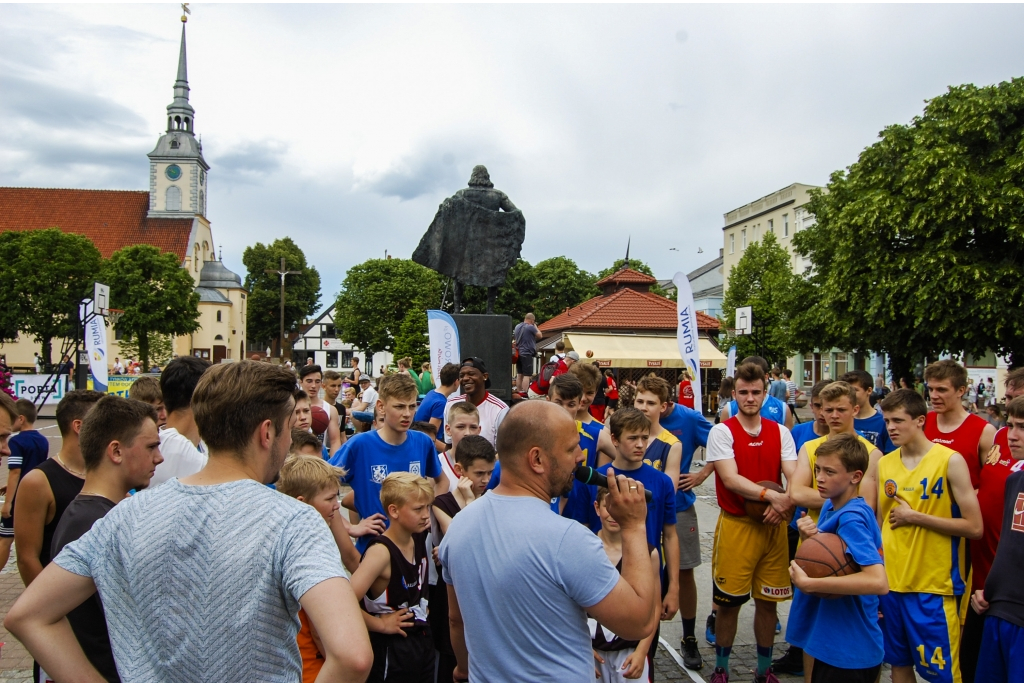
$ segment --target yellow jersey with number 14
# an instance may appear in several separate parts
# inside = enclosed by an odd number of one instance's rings
[[[936,443],[911,471],[902,462],[900,449],[883,456],[878,462],[879,508],[885,565],[890,591],[907,593],[911,592],[944,595],[962,595],[966,588],[961,575],[959,559],[963,543],[959,537],[954,537],[914,525],[908,525],[892,528],[889,521],[889,514],[899,498],[921,513],[944,518],[960,518],[960,512],[948,484],[948,462],[954,451]]]

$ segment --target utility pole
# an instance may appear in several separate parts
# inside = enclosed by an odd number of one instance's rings
[[[269,274],[278,274],[280,277],[280,327],[279,350],[279,357],[283,356],[283,352],[285,336],[284,329],[285,305],[285,280],[287,275],[296,275],[303,272],[294,270],[290,271],[286,269],[286,259],[283,255],[280,260],[280,270],[268,269],[264,271]]]

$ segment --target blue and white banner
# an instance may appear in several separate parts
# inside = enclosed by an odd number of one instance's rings
[[[696,314],[691,286],[685,273],[679,272],[672,278],[677,290],[677,342],[682,360],[684,361],[691,380],[694,397],[694,408],[703,414],[702,399],[698,334]]]
[[[458,329],[454,320],[448,313],[441,310],[427,310],[429,346],[431,362],[435,387],[440,387],[440,371],[443,366],[449,363],[459,364],[461,360]]]
[[[107,350],[106,335],[106,321],[103,316],[95,315],[87,323],[85,329],[86,346],[89,356],[93,390],[106,393],[108,384]]]
[[[728,349],[726,373],[725,374],[726,377],[735,377],[736,357],[737,352],[735,344]]]

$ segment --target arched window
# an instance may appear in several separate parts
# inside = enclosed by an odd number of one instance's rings
[[[216,313],[216,321],[218,322],[222,322],[222,313],[220,309]],[[219,335],[218,338],[220,337]]]
[[[190,130],[190,120],[187,116],[185,119],[184,117],[184,124],[183,128],[187,131]]]
[[[167,188],[166,193],[166,211],[181,211],[181,191],[179,187],[172,185]]]
[[[179,116],[174,117],[175,127],[176,131],[181,129],[181,117]]]
[[[221,341],[223,340],[223,336],[219,334],[215,336],[215,340],[217,341]]]

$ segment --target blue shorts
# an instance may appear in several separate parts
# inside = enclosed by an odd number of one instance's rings
[[[961,682],[959,662],[960,626],[956,597],[924,593],[910,593],[890,592],[879,598],[879,606],[883,616],[880,622],[884,641],[885,662],[898,667],[914,666],[918,674],[928,682],[948,683]]]
[[[975,676],[975,682],[1024,682],[1024,628],[994,616],[989,616],[985,619],[983,636]]]

